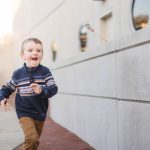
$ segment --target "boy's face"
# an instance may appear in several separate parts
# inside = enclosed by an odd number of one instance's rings
[[[42,59],[43,55],[43,48],[41,44],[33,42],[34,41],[30,41],[26,43],[25,42],[24,49],[24,50],[21,54],[21,56],[26,63],[27,66],[30,67],[37,67],[40,63]]]

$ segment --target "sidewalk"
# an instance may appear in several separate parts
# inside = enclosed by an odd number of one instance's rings
[[[0,107],[0,150],[11,150],[19,144],[23,142],[23,136],[22,129],[20,127],[18,120],[16,116],[16,114],[13,108],[10,110],[6,112],[5,111],[5,110]]]
[[[82,140],[74,134],[70,132],[52,120],[48,118],[45,123],[44,128],[42,135],[40,139],[40,145],[38,150],[95,150],[89,144]],[[22,143],[23,143],[24,138],[23,133],[18,121],[15,110],[13,108],[10,110],[6,112],[0,106],[0,150],[21,150],[19,145]]]

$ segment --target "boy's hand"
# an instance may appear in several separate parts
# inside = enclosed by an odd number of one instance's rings
[[[0,102],[1,106],[5,109],[5,111],[12,109],[11,108],[10,104],[7,103],[7,99],[5,99]]]
[[[41,87],[37,84],[35,83],[33,83],[29,86],[32,88],[35,93],[40,94],[42,91]]]

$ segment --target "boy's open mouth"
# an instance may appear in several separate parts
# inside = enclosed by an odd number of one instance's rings
[[[34,61],[38,60],[38,57],[32,57],[31,59]]]

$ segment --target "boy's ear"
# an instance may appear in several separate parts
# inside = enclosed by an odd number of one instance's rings
[[[20,56],[23,60],[25,60],[24,55],[21,51]]]

